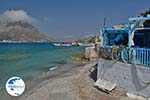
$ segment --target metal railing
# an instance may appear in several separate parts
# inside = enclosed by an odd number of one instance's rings
[[[146,66],[150,66],[150,49],[144,48],[134,48],[135,52],[135,60],[136,64],[138,64]]]
[[[121,61],[125,63],[129,63],[136,64],[148,67],[150,67],[150,49],[146,48],[129,48],[131,49],[127,48],[123,48],[120,53],[120,57],[119,55],[116,55],[120,58],[116,60]],[[112,59],[112,47],[103,47],[105,48],[101,48],[101,56],[106,59],[110,59],[115,60],[113,59]],[[114,53],[113,54],[115,54],[117,49],[115,51],[113,50]]]

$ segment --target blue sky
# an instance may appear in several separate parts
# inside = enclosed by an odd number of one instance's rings
[[[35,19],[37,20],[36,27],[38,27],[40,31],[47,34],[52,37],[59,39],[74,38],[79,38],[88,36],[96,34],[99,30],[99,29],[103,24],[103,18],[106,17],[107,21],[107,25],[110,25],[118,23],[127,22],[129,17],[133,17],[138,16],[140,12],[144,12],[146,10],[150,8],[150,0],[0,0],[0,12],[1,14],[5,12],[7,10],[12,10],[10,9],[16,10],[20,10],[20,9],[25,11],[31,16]]]

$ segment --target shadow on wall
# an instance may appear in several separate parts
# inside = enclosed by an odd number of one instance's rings
[[[91,78],[96,82],[97,78],[97,70],[98,64],[93,65],[95,66],[91,66],[91,68],[89,70],[90,73],[89,76]]]
[[[109,70],[111,70],[111,69],[114,65],[115,64],[118,62],[114,61],[111,62],[109,60],[107,63],[107,60],[104,60],[104,63],[101,65],[106,67],[101,67],[100,71],[101,69],[101,74],[100,78],[104,77],[105,73]]]
[[[146,84],[147,83],[142,81],[144,80],[140,80],[142,79],[140,77],[142,76],[137,75],[140,73],[137,72],[138,70],[134,64],[132,67],[131,65],[131,73],[133,81],[133,85],[134,84],[137,91],[140,91],[148,87],[150,84]],[[144,85],[142,84],[143,83],[144,83]],[[139,82],[141,81],[143,82]]]

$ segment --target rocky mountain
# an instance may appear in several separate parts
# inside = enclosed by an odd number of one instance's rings
[[[55,41],[55,39],[51,38],[48,36],[42,33],[36,28],[32,25],[28,23],[18,22],[0,22],[0,41],[15,41],[30,42],[45,41]]]

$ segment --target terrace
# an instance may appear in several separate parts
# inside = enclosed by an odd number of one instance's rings
[[[100,42],[101,50],[101,56],[108,59],[116,60],[129,63],[136,64],[144,66],[150,66],[150,17],[149,15],[146,17],[141,17],[133,18],[129,18],[129,20],[128,24],[124,25],[120,25],[111,27],[105,27],[101,29],[100,33],[100,37],[101,43]]]

